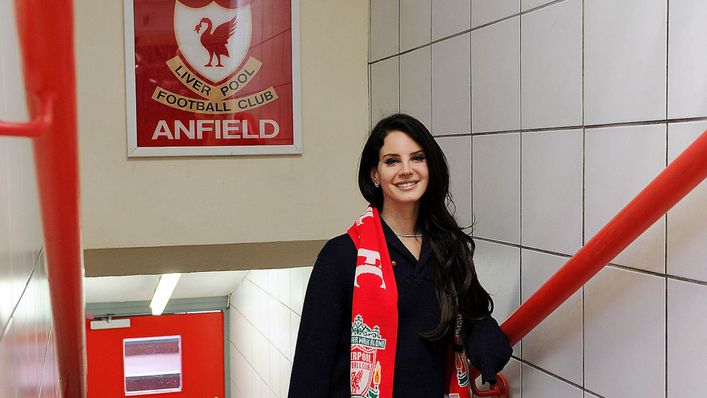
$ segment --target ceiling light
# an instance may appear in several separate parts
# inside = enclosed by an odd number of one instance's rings
[[[152,315],[161,315],[169,300],[181,276],[181,273],[174,273],[170,274],[165,274],[161,275],[159,282],[152,299],[150,305],[152,311]]]

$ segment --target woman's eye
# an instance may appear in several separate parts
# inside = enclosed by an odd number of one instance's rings
[[[423,155],[417,155],[412,158],[413,161],[417,161],[420,162],[425,160],[425,156]]]
[[[389,158],[383,161],[386,165],[390,165],[394,164],[398,162],[398,159],[393,158]]]

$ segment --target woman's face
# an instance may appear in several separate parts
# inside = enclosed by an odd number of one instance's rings
[[[426,191],[429,177],[426,155],[420,145],[405,133],[398,131],[392,131],[384,138],[384,144],[379,153],[379,161],[376,167],[372,170],[371,176],[375,184],[379,183],[383,191],[384,207],[417,203]]]

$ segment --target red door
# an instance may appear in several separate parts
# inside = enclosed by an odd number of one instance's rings
[[[156,316],[138,316],[130,317],[132,325],[128,328],[91,330],[89,322],[86,323],[88,371],[88,398],[104,398],[125,397],[125,387],[123,357],[123,339],[168,336],[181,336],[181,392],[160,393],[156,396],[167,398],[175,397],[186,398],[224,398],[224,359],[223,312],[211,313],[179,314]]]

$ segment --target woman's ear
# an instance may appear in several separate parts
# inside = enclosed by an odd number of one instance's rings
[[[370,174],[372,180],[374,184],[374,185],[379,186],[380,183],[379,176],[377,168],[372,168]]]

